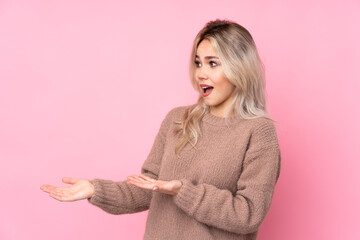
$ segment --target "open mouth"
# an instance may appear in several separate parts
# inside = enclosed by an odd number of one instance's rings
[[[214,88],[214,87],[207,85],[200,85],[203,91],[203,96],[207,96],[211,94],[211,93]]]

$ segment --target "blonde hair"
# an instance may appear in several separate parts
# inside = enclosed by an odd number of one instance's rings
[[[194,40],[190,59],[190,66],[189,70],[191,82],[195,90],[199,88],[196,80],[195,71],[196,70],[195,59],[197,48],[201,41],[205,39],[209,40],[216,52],[222,65],[225,76],[235,87],[236,96],[227,110],[227,115],[237,115],[244,119],[251,119],[264,117],[276,122],[268,116],[266,104],[264,70],[254,41],[248,30],[236,23],[228,20],[221,20],[217,19],[207,23],[200,31]],[[200,123],[204,115],[209,112],[210,107],[205,104],[201,95],[200,95],[196,104],[190,106],[185,113],[181,121],[174,122],[178,125],[174,128],[174,133],[179,133],[179,139],[175,148],[175,154],[178,156],[183,147],[189,142],[194,148],[201,134]]]

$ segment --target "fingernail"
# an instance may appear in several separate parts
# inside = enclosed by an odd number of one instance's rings
[[[154,191],[158,190],[158,187],[154,187],[153,189]]]

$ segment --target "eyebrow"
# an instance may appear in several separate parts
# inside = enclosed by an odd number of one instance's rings
[[[212,59],[213,58],[218,59],[218,57],[214,56],[205,56],[205,59]],[[195,57],[196,58],[200,58],[197,54]]]

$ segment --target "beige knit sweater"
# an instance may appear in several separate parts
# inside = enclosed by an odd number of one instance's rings
[[[91,204],[95,205],[112,214],[133,213],[149,209],[144,239],[159,240],[179,239],[183,240],[234,239],[253,240],[257,238],[258,229],[264,220],[270,207],[274,190],[280,171],[281,156],[275,127],[270,120],[263,118],[245,120],[235,116],[227,120],[208,113],[203,117],[201,124],[202,134],[195,149],[188,143],[180,154],[180,158],[176,157],[174,150],[178,135],[173,134],[174,120],[181,119],[187,106],[173,108],[167,115],[163,121],[149,155],[142,167],[141,172],[153,178],[164,180],[181,180],[183,185],[178,194],[173,196],[139,188],[124,181],[118,182],[108,180],[92,179],[96,193],[88,199]]]

